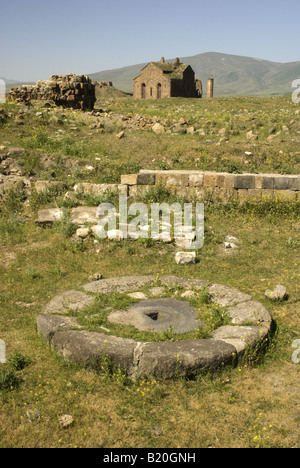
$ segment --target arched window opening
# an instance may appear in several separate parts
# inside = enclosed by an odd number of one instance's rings
[[[161,90],[162,86],[161,83],[158,83],[157,88],[157,99],[161,99]]]

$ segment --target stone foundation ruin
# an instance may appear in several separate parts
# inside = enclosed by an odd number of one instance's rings
[[[34,85],[23,85],[11,90],[7,97],[7,101],[17,101],[29,105],[31,101],[49,101],[54,102],[57,106],[61,106],[65,108],[71,108],[81,110],[93,110],[96,100],[95,89],[95,85],[88,76],[78,76],[74,74],[69,74],[64,76],[52,75],[48,81],[39,81]]]
[[[272,318],[269,312],[261,303],[254,301],[252,297],[228,286],[213,284],[206,281],[181,277],[163,276],[159,277],[159,288],[156,276],[135,276],[131,277],[112,278],[96,281],[86,284],[76,290],[66,291],[53,298],[43,309],[41,314],[37,317],[37,330],[41,337],[59,354],[72,363],[99,369],[102,359],[109,359],[115,368],[119,368],[132,380],[146,377],[152,379],[160,378],[165,379],[175,378],[179,376],[192,378],[202,371],[213,371],[226,365],[231,365],[244,355],[249,346],[258,349],[266,340],[272,328]],[[184,339],[176,341],[163,341],[141,342],[132,339],[116,336],[99,324],[99,331],[86,331],[78,321],[78,314],[85,314],[89,307],[94,304],[97,294],[109,295],[116,292],[146,298],[116,317],[117,311],[112,311],[117,323],[128,323],[142,330],[161,331],[166,326],[178,327],[178,331],[192,330],[199,326],[195,320],[195,310],[183,298],[199,292],[206,287],[212,302],[226,308],[232,324],[218,327],[209,339]],[[181,301],[174,291],[174,297],[170,297],[170,290],[178,287],[181,292]],[[141,289],[147,287],[147,294],[141,294]]]

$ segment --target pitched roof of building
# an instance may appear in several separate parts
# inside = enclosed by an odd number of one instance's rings
[[[183,77],[184,71],[191,65],[181,63],[176,61],[175,63],[159,62],[152,62],[146,65],[143,69],[147,68],[150,64],[154,65],[161,70],[162,70],[163,74],[170,78],[171,79],[183,79]]]

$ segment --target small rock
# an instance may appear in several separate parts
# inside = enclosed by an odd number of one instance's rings
[[[120,230],[116,229],[108,231],[107,232],[107,238],[110,240],[120,240],[118,241],[124,240],[125,236],[124,232]]]
[[[159,436],[163,435],[162,434],[162,431],[160,427],[158,426],[154,426],[151,431],[152,433],[152,435]]]
[[[31,411],[32,410],[28,411],[27,410],[26,414],[30,423],[38,422],[40,419],[40,414],[37,410]]]
[[[159,134],[161,134],[165,132],[165,128],[162,126],[164,125],[162,125],[157,122],[157,123],[153,125],[152,129],[154,133]]]
[[[195,292],[191,290],[189,290],[185,292],[181,295],[181,298],[184,298],[191,299],[195,297]]]
[[[175,256],[175,260],[177,264],[195,264],[196,262],[196,252],[177,252]]]
[[[125,132],[123,131],[122,131],[116,135],[116,138],[119,139],[123,138],[125,136]]]
[[[237,245],[231,242],[225,242],[224,245],[225,245],[225,249],[237,249],[238,247]]]
[[[74,421],[72,416],[70,415],[64,415],[59,418],[59,424],[62,428],[66,428],[72,425]]]
[[[144,293],[140,292],[134,292],[136,293],[131,293],[127,295],[133,299],[135,299],[146,300],[147,298],[147,297]]]
[[[76,232],[76,236],[82,239],[84,239],[88,237],[89,233],[89,228],[78,228]]]
[[[89,281],[91,282],[98,281],[102,279],[103,279],[103,275],[101,273],[98,273],[94,274],[89,277]]]
[[[189,239],[185,238],[175,238],[175,244],[178,248],[187,250],[191,249],[193,241]]]
[[[155,297],[163,295],[165,293],[165,289],[162,287],[154,287],[149,290],[149,291],[151,295]]]
[[[258,138],[258,136],[254,134],[252,130],[248,132],[247,131],[246,138],[249,140],[257,140]]]
[[[287,289],[283,286],[281,285],[277,285],[274,291],[268,290],[265,292],[265,296],[271,300],[274,301],[286,300],[288,297],[287,293]]]

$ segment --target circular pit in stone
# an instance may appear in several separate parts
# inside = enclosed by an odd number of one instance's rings
[[[154,332],[162,332],[170,329],[176,333],[184,333],[194,331],[199,325],[197,310],[191,306],[188,302],[170,298],[163,298],[159,299],[152,299],[144,300],[134,305],[127,310],[114,312],[108,316],[108,320],[112,323],[118,323],[124,325],[131,325],[141,331]]]

